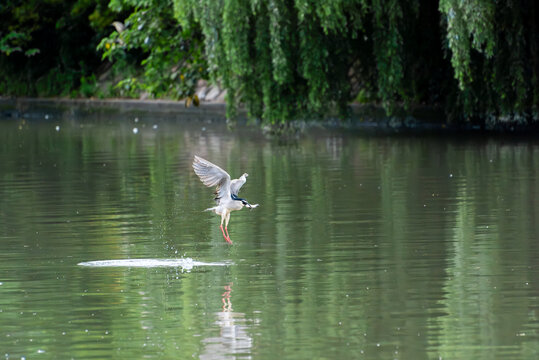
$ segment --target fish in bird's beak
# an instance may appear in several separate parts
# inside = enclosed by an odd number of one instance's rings
[[[241,200],[242,204],[246,207],[251,209],[255,208],[259,206],[259,204],[251,204],[245,199],[237,198],[237,196],[235,200]],[[234,199],[235,195],[232,195],[232,199]]]

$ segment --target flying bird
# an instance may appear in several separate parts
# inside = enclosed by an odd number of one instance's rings
[[[218,166],[206,160],[195,155],[194,160],[192,165],[195,173],[199,177],[203,184],[209,187],[216,187],[215,195],[215,199],[217,206],[206,209],[205,211],[212,211],[221,216],[221,223],[220,228],[227,243],[232,244],[227,228],[229,221],[231,212],[237,210],[241,210],[244,206],[252,209],[258,207],[258,204],[251,204],[245,199],[238,197],[239,191],[246,181],[249,174],[245,173],[238,179],[232,180],[229,174]],[[223,222],[225,222],[225,226],[223,231]]]

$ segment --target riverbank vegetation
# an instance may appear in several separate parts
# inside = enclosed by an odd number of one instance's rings
[[[539,120],[539,6],[532,0],[506,2],[441,0],[437,1],[358,0],[352,1],[214,0],[79,0],[67,1],[45,0],[6,0],[0,7],[0,94],[17,96],[142,97],[193,99],[199,80],[210,80],[227,90],[228,117],[233,117],[237,106],[244,105],[252,117],[275,123],[299,118],[323,116],[330,112],[346,116],[350,102],[381,103],[389,115],[398,105],[409,109],[417,106],[432,105],[444,108],[449,121],[478,123],[483,125],[505,123],[530,124]]]

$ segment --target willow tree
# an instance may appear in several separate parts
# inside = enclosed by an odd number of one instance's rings
[[[173,0],[176,17],[184,28],[200,23],[205,40],[205,51],[211,76],[228,90],[229,117],[238,104],[245,103],[252,117],[259,117],[272,122],[280,122],[314,113],[319,114],[336,107],[344,112],[347,104],[359,94],[362,99],[381,102],[389,112],[394,104],[438,103],[457,111],[461,118],[470,119],[474,116],[492,114],[497,116],[517,112],[536,111],[538,80],[537,5],[532,1],[494,2],[487,0],[442,0],[438,3],[428,0],[203,0]]]
[[[465,114],[488,115],[492,118],[511,117],[517,120],[525,121],[538,120],[539,88],[539,40],[538,7],[535,1],[508,1],[494,2],[487,0],[471,0],[464,3],[456,0],[441,0],[440,9],[447,34],[447,46],[451,52],[451,62],[454,72],[454,77],[458,81],[460,102]]]

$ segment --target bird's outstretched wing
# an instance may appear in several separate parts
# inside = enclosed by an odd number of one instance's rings
[[[238,195],[240,188],[245,184],[246,180],[245,176],[243,176],[238,179],[235,179],[231,181],[230,186],[230,190],[231,194]]]
[[[230,185],[231,179],[229,174],[218,166],[206,160],[195,155],[194,158],[193,164],[192,164],[194,171],[200,179],[204,185],[211,187],[216,186],[216,195],[217,195],[215,200],[219,201],[219,199],[229,197]]]

